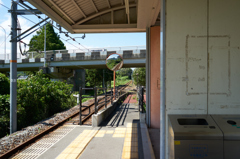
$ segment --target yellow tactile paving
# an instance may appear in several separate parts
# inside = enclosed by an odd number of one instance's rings
[[[138,159],[138,152],[127,152],[122,155],[122,159]]]
[[[127,125],[126,134],[123,147],[122,155],[122,159],[137,159],[138,157],[138,134],[137,123],[128,123]]]
[[[134,138],[126,137],[125,140],[125,142],[131,142],[129,141],[134,142],[138,142],[138,138]]]
[[[125,134],[114,134],[113,137],[116,138],[124,138],[125,136]]]
[[[137,128],[137,123],[127,123],[127,128],[131,127],[132,129],[133,127]]]
[[[56,158],[59,159],[70,159],[68,158],[74,159],[79,158],[79,156],[87,145],[91,140],[98,132],[97,130],[84,130],[68,147]],[[101,133],[103,132],[103,130],[100,134],[103,134],[105,133]]]

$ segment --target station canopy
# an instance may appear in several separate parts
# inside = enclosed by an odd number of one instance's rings
[[[128,32],[142,32],[146,31],[146,28],[155,25],[159,25],[160,17],[160,1],[158,0],[26,0],[32,5],[55,21],[71,33],[95,33]]]

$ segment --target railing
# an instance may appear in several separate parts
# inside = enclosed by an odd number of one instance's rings
[[[82,116],[90,116],[88,115],[93,114],[90,109],[91,106],[83,106],[82,103],[82,99],[87,98],[94,98],[94,114],[97,114],[99,110],[102,106],[106,106],[104,107],[107,108],[107,103],[110,101],[106,98],[109,96],[110,96],[111,105],[113,103],[113,99],[115,96],[115,99],[119,97],[119,94],[122,94],[121,88],[119,91],[117,86],[116,88],[115,86],[115,90],[113,93],[113,88],[111,88],[110,95],[108,94],[106,86],[105,88],[100,88],[96,87],[92,88],[84,88],[80,87],[79,90],[79,106],[80,104],[79,111],[79,120],[80,120],[79,124],[82,125]],[[82,91],[84,90],[92,90],[94,91],[94,95],[92,96],[88,96],[84,97]],[[103,90],[104,93],[104,101],[98,102],[103,99],[103,98],[98,99],[98,90]],[[82,114],[82,108],[88,108],[88,114]]]
[[[141,86],[140,88],[139,86],[137,93],[138,91],[138,96],[139,110],[140,112],[145,113],[146,109],[145,111],[144,104],[145,104],[144,101],[144,94],[146,90],[145,87]]]
[[[113,47],[96,48],[82,49],[78,49],[60,50],[50,50],[46,51],[47,56],[48,55],[57,54],[69,54],[73,55],[77,53],[83,53],[85,57],[86,56],[91,56],[91,53],[94,52],[100,52],[100,55],[105,54],[106,54],[106,52],[112,53],[111,52],[121,53],[119,52],[131,50],[133,51],[133,54],[139,52],[141,51],[139,50],[146,50],[146,46],[145,45],[141,45],[139,46],[131,46]],[[35,52],[28,52],[27,56],[23,56],[19,53],[17,53],[17,58],[19,59],[23,59],[27,58],[31,59],[36,58],[43,58],[44,56],[44,51],[38,51],[40,52],[33,51]],[[5,60],[10,60],[10,53],[8,53],[7,52],[6,57],[5,56],[5,54],[0,54],[0,60]]]
[[[0,54],[0,60],[10,60],[10,55],[8,52],[5,57],[5,54]],[[22,53],[17,53],[17,59],[21,59],[25,57],[22,55],[20,54]]]

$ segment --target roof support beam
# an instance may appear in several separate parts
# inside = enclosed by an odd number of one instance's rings
[[[97,13],[98,13],[98,9],[97,9],[95,4],[94,4],[93,0],[90,0],[91,3],[96,12]]]
[[[136,28],[137,26],[137,24],[100,24],[98,25],[82,25],[74,26],[73,29],[92,29],[96,28],[103,29],[120,28]]]
[[[128,24],[130,24],[129,10],[129,2],[130,1],[126,0],[125,1],[126,12],[128,20]]]
[[[52,6],[53,4],[55,8],[56,7],[65,17],[67,17],[74,25],[75,23],[66,13],[61,10],[63,9],[61,9],[51,0],[48,1],[51,2]]]
[[[116,7],[105,10],[97,13],[84,19],[77,22],[76,23],[75,25],[79,25],[89,20],[101,15],[115,10],[123,9],[126,7],[124,6],[118,6],[120,7]],[[136,4],[129,4],[129,7],[136,7]]]
[[[82,10],[75,1],[76,0],[72,0],[73,3],[80,12],[84,17],[85,19],[86,17],[86,16]]]
[[[75,26],[73,27],[73,31],[79,33],[109,33],[114,32],[112,33],[129,32],[144,32],[147,30],[145,29],[139,29],[137,28],[137,24],[106,24],[101,24],[99,25],[81,25]]]
[[[109,8],[111,8],[111,6],[109,0],[106,0]]]
[[[111,11],[111,24],[114,24],[114,11]]]

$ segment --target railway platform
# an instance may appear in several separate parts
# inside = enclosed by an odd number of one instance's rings
[[[118,107],[114,111],[101,125],[97,127],[74,125],[64,125],[60,127],[43,138],[33,144],[26,149],[21,152],[13,158],[28,158],[51,159],[55,158],[60,159],[73,159],[77,158],[82,159],[128,159],[132,158],[137,159],[145,159],[155,158],[151,145],[151,142],[147,132],[147,129],[144,123],[140,123],[139,116],[138,106],[137,101],[133,99],[133,95],[129,95],[129,97]]]

